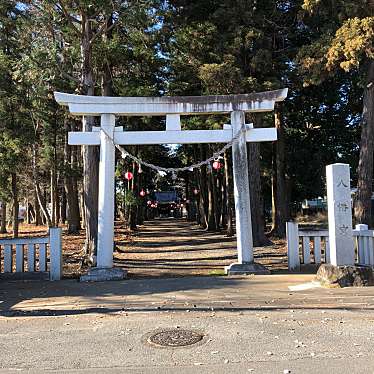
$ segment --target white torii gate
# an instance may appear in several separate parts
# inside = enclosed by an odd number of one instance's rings
[[[244,124],[248,130],[241,133],[239,141],[233,144],[233,167],[238,261],[225,269],[230,274],[267,273],[267,269],[254,262],[248,174],[247,151],[246,142],[276,141],[277,137],[276,128],[255,128],[251,125],[245,125],[245,112],[265,112],[273,110],[275,102],[282,101],[287,97],[287,89],[248,94],[215,96],[166,97],[118,97],[84,96],[55,92],[55,99],[59,104],[68,106],[73,115],[101,117],[101,126],[93,128],[93,132],[69,132],[69,145],[100,145],[98,216],[97,267],[93,269],[84,280],[105,280],[123,278],[125,273],[113,268],[114,216],[115,145],[185,144],[198,143],[228,143],[240,130]],[[231,125],[224,125],[223,130],[181,130],[180,115],[205,115],[213,113],[231,113]],[[115,127],[115,115],[120,116],[166,116],[166,131],[123,131],[123,127]]]

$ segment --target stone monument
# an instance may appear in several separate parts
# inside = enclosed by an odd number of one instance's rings
[[[326,167],[329,235],[330,249],[330,264],[323,264],[319,267],[316,278],[320,282],[325,285],[352,286],[360,286],[371,285],[373,282],[373,272],[370,267],[359,265],[355,265],[355,253],[353,237],[352,220],[352,208],[350,182],[350,168],[348,164],[336,163]]]

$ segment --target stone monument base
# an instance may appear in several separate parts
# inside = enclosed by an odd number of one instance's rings
[[[119,268],[91,268],[88,272],[88,273],[81,276],[80,279],[81,282],[96,282],[107,281],[122,280],[126,278],[127,276],[127,271]]]
[[[359,265],[353,265],[337,266],[329,264],[322,264],[319,268],[317,272],[315,280],[319,282],[322,286],[335,287],[355,287],[370,286],[374,285],[374,281],[373,268],[369,266]]]
[[[266,267],[260,264],[253,262],[249,263],[234,263],[230,265],[225,267],[225,274],[230,275],[248,275],[252,274],[257,275],[267,275],[271,274],[270,270],[266,268]]]

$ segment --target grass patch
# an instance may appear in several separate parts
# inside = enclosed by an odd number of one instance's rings
[[[215,269],[217,270],[212,270],[207,273],[211,276],[225,276],[226,274],[224,269]]]

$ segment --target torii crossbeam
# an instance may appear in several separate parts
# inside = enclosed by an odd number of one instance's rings
[[[119,276],[109,270],[113,268],[114,215],[115,145],[181,144],[202,143],[227,143],[237,134],[245,123],[245,112],[265,112],[273,110],[275,102],[282,101],[287,97],[287,89],[249,94],[217,96],[161,97],[121,97],[81,96],[55,92],[55,98],[58,103],[68,106],[71,113],[76,115],[101,117],[101,126],[93,128],[93,132],[69,132],[69,145],[100,145],[99,184],[99,199],[97,257],[97,271],[88,276],[88,280],[106,280]],[[246,142],[276,141],[277,137],[276,128],[255,128],[251,125],[246,125],[247,130],[233,146],[233,164],[238,262],[229,266],[226,271],[231,274],[264,273],[268,270],[254,263],[248,175],[247,153]],[[224,125],[223,130],[181,130],[180,115],[205,115],[213,113],[231,113],[231,125]],[[120,116],[166,116],[166,131],[123,131],[122,127],[115,127],[115,115]]]

